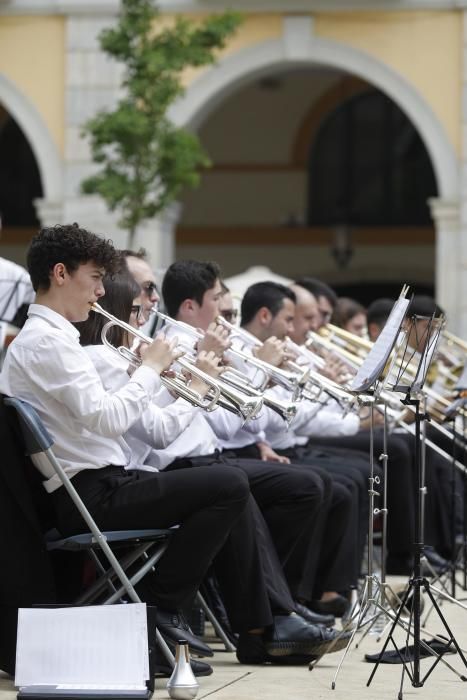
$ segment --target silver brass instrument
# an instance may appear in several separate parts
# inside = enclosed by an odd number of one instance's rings
[[[336,346],[331,334],[324,338],[320,335],[310,332],[310,342],[314,342],[334,352],[346,362],[357,369],[365,359],[355,350],[371,349],[373,343],[342,329],[331,326],[332,333],[346,342],[346,348],[340,344]],[[379,398],[388,408],[388,415],[392,422],[410,434],[414,434],[414,425],[405,421],[403,417],[407,412],[414,413],[414,406],[407,406],[401,411],[400,406],[400,400],[391,392],[384,389],[379,394]],[[438,420],[431,420],[430,425],[439,433],[450,440],[454,439],[454,435],[441,423],[442,415],[431,406],[430,413],[436,412]],[[422,392],[431,399],[440,403],[446,407],[449,405],[449,401],[425,385]],[[426,444],[439,454],[448,460],[453,458],[434,442],[425,437]],[[456,459],[456,466],[463,471],[467,471],[465,466]],[[414,371],[409,363],[403,366],[405,371]],[[395,357],[396,367],[400,361]],[[447,337],[453,337],[449,333]],[[443,334],[448,333],[443,330]]]
[[[297,365],[290,371],[277,367],[243,351],[236,348],[230,348],[227,352],[251,365],[264,374],[264,380],[258,388],[263,391],[270,381],[292,392],[292,400],[296,400],[300,396],[301,390],[306,384],[308,377],[308,369]],[[215,321],[229,331],[232,337],[238,337],[249,347],[260,347],[264,344],[253,335],[245,330],[227,322],[222,316],[218,316]]]
[[[222,378],[216,380],[221,392],[221,396],[218,403],[222,408],[239,413],[246,420],[256,418],[262,408],[263,400],[261,394],[254,395],[243,390],[243,387],[237,386],[225,380],[223,372]],[[189,335],[195,340],[199,340],[205,336],[193,327],[188,324],[177,320],[157,310],[154,312],[165,324],[174,326]]]
[[[264,404],[272,410],[279,414],[288,425],[290,424],[297,412],[297,404],[293,401],[288,402],[272,396],[268,393],[264,393],[252,387],[243,373],[231,367],[227,367],[222,376],[223,382],[226,382],[236,387],[251,396],[261,397]]]
[[[230,348],[225,352],[226,358],[240,359],[256,368],[263,374],[264,378],[259,387],[255,387],[260,391],[263,390],[269,381],[284,387],[290,391],[296,396],[300,393],[300,388],[306,383],[307,377],[307,371],[301,370],[300,375],[294,372],[290,372],[274,366],[238,349]],[[187,332],[192,337],[197,340],[203,339],[204,335],[191,326],[183,322],[176,320],[157,310],[155,313],[168,324]],[[236,330],[237,329],[222,318],[222,325],[227,328],[231,328]],[[261,341],[256,340],[256,344],[261,345]],[[219,322],[222,317],[218,317]],[[246,331],[241,331],[246,334]]]
[[[214,410],[220,397],[221,391],[214,379],[181,357],[176,360],[178,365],[199,378],[210,388],[208,394],[204,397],[190,389],[186,381],[179,374],[172,378],[161,374],[161,382],[168,388],[192,404],[200,407],[208,411]],[[128,348],[121,346],[117,348],[108,341],[107,334],[111,327],[116,326],[123,328],[127,333],[139,339],[146,344],[151,344],[153,339],[114,316],[101,307],[97,302],[91,305],[93,311],[102,315],[110,321],[103,326],[101,336],[103,344],[136,367],[141,364],[141,358]]]
[[[210,387],[207,397],[201,397],[190,389],[183,375],[177,373],[175,377],[167,377],[161,374],[161,381],[165,386],[191,403],[199,406],[208,411],[213,410],[219,406],[242,417],[244,421],[255,418],[262,408],[262,397],[246,395],[228,384],[223,382],[221,378],[213,378],[195,366],[195,358],[190,355],[191,349],[178,344],[185,354],[185,358],[180,358],[175,362],[192,375],[196,376]],[[111,326],[118,325],[143,342],[150,344],[153,340],[140,331],[114,317],[96,303],[92,309],[110,319],[102,331],[102,340],[105,345],[122,356],[134,366],[138,366],[141,362],[140,358],[133,352],[125,347],[116,348],[107,341],[107,332]]]

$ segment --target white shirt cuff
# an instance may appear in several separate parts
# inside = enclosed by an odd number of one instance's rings
[[[161,389],[161,382],[160,375],[154,370],[147,366],[142,365],[135,370],[130,380],[136,382],[145,390],[149,397],[151,397]]]

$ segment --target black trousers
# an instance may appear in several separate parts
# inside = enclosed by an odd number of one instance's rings
[[[213,566],[232,629],[238,633],[271,625],[273,615],[293,611],[295,606],[276,551],[266,523],[254,498],[250,496],[248,506],[232,528],[223,546],[214,560]]]
[[[320,597],[323,591],[345,590],[356,581],[356,574],[353,568],[354,550],[351,537],[347,537],[351,518],[352,496],[340,485],[335,483],[330,475],[325,470],[309,466],[307,470],[297,461],[287,465],[255,459],[256,469],[264,469],[282,472],[287,480],[299,478],[302,482],[307,474],[307,483],[321,484],[322,502],[319,512],[315,518],[312,529],[302,529],[301,533],[296,531],[294,536],[299,538],[293,551],[289,553],[286,560],[279,554],[288,583],[295,599],[307,601]],[[240,466],[247,461],[245,455],[260,455],[255,444],[233,451],[240,458],[237,462]],[[290,519],[291,508],[284,512],[278,522],[279,528],[284,528],[284,517]],[[230,465],[237,463],[228,451],[224,456]],[[274,542],[281,535],[274,530],[273,537]],[[292,494],[291,505],[294,498]],[[269,525],[267,514],[266,519]]]
[[[307,446],[297,448],[298,460],[305,462],[311,462],[318,465],[332,475],[332,478],[350,491],[352,498],[352,511],[351,516],[352,528],[351,532],[347,532],[347,537],[352,537],[356,554],[355,566],[357,579],[361,572],[363,553],[367,538],[369,506],[368,491],[369,463],[368,456],[357,450],[331,447],[313,446],[311,440]],[[378,464],[374,466],[375,476],[382,476],[382,471]]]
[[[127,472],[121,467],[108,466],[97,470],[85,470],[73,477],[73,484],[100,528],[109,529],[167,528],[179,524],[170,544],[158,564],[155,573],[145,577],[146,601],[168,610],[176,610],[194,596],[211,562],[223,545],[230,531],[246,508],[250,497],[248,481],[240,470],[228,468],[214,472],[208,467],[195,471],[153,473],[142,471]],[[52,494],[60,530],[65,536],[87,531],[87,527],[64,488],[60,488]]]
[[[308,571],[314,576],[317,567],[308,566],[307,562],[319,555],[319,542],[315,542],[320,520],[327,507],[327,489],[319,475],[304,470],[299,466],[287,465],[247,458],[238,458],[232,451],[199,457],[176,460],[166,468],[172,470],[209,464],[217,470],[233,467],[245,473],[248,479],[251,492],[267,525],[271,539],[293,598],[303,598],[303,587],[306,583],[307,595],[314,586],[314,581],[306,580]],[[275,588],[281,586],[281,578],[276,576]]]
[[[313,552],[314,558],[308,560],[308,567],[316,566],[316,574],[314,578],[309,568],[302,584],[302,596],[306,600],[320,597],[324,591],[345,591],[357,585],[363,546],[359,544],[359,538],[356,534],[359,528],[359,502],[357,485],[350,475],[341,475],[333,473],[332,466],[337,459],[330,459],[321,452],[314,453],[306,448],[299,447],[276,451],[280,454],[286,456],[303,470],[310,470],[322,479],[326,486],[327,500],[326,505],[323,509],[318,527],[315,533],[316,545]],[[313,589],[308,591],[305,584],[311,580],[316,580]]]
[[[394,434],[388,437],[388,477],[387,481],[388,519],[388,553],[397,556],[406,556],[411,554],[414,535],[414,518],[413,495],[412,466],[412,454],[407,440]],[[309,444],[313,447],[342,448],[343,462],[345,468],[345,456],[349,450],[357,450],[369,456],[370,438],[370,431],[361,431],[355,435],[351,436],[312,439]],[[382,429],[375,429],[374,434],[374,447],[375,473],[381,474],[381,469],[377,466],[379,458],[383,451],[383,433]],[[383,505],[377,501],[376,506]]]

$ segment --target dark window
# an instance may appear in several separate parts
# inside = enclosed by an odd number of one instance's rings
[[[0,210],[3,226],[28,226],[37,225],[38,221],[33,203],[34,199],[42,196],[42,189],[39,171],[34,155],[30,146],[22,131],[13,118],[7,117],[4,122],[0,124]]]
[[[396,104],[379,91],[372,90],[349,99],[340,106],[324,121],[311,148],[309,162],[308,224],[313,225],[334,225],[344,223],[352,225],[428,225],[431,221],[427,199],[436,195],[437,190],[434,172],[424,144],[409,120]]]

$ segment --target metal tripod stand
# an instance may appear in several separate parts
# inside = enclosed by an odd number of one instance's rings
[[[467,661],[437,603],[427,580],[421,574],[421,560],[423,553],[422,528],[422,500],[423,496],[420,423],[426,419],[426,414],[420,414],[420,400],[418,396],[412,397],[409,390],[403,404],[415,406],[415,447],[416,483],[417,494],[415,505],[414,575],[409,584],[377,661],[367,683],[369,687],[390,641],[398,652],[403,668],[399,696],[401,700],[404,676],[407,672],[413,687],[422,687],[436,666],[442,658],[443,652],[436,653],[420,639],[421,626],[420,621],[420,597],[422,589],[427,594],[447,634],[449,639],[442,639],[448,649],[452,642],[467,670]],[[398,624],[407,630],[406,650],[408,646],[409,635],[413,636],[414,645],[413,664],[408,652],[404,653],[399,651],[394,638],[394,632]],[[421,649],[427,647],[435,659],[426,673],[422,676],[420,665]],[[412,594],[412,605],[410,619],[408,625],[402,623],[401,614],[404,609],[410,594]],[[467,681],[467,676],[457,674],[462,681]],[[410,631],[413,625],[413,633]]]

